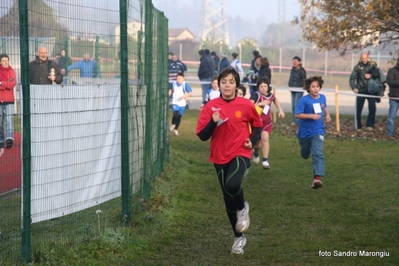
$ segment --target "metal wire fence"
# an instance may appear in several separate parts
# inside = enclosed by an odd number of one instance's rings
[[[2,74],[11,67],[15,73],[16,84],[11,89],[0,85],[0,105],[2,112],[0,130],[0,146],[4,145],[0,159],[0,264],[33,261],[37,262],[56,245],[69,245],[91,239],[102,233],[105,227],[127,225],[140,209],[142,199],[149,199],[152,182],[162,171],[169,158],[167,125],[168,109],[167,86],[168,22],[163,13],[155,9],[150,0],[121,1],[87,0],[3,0],[0,4],[0,25],[1,53],[8,55],[10,67],[0,67],[1,84],[6,84],[11,78]],[[11,91],[14,96],[12,100],[3,101],[4,89]]]

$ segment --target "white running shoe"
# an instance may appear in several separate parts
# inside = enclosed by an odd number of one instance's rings
[[[249,205],[247,201],[245,201],[244,205],[244,209],[240,211],[237,211],[237,220],[235,228],[237,232],[241,233],[245,232],[248,228],[250,224],[249,209]]]
[[[322,183],[320,179],[320,178],[316,179],[313,179],[312,188],[317,189],[322,187]]]
[[[253,162],[255,165],[259,165],[260,161],[260,156],[259,155],[257,156],[253,155]]]
[[[174,130],[174,135],[176,136],[180,135],[179,134],[178,130]]]
[[[270,169],[270,166],[268,161],[263,161],[262,163],[263,169]]]
[[[176,125],[172,124],[169,129],[170,129],[170,133],[171,131],[172,133],[175,128],[175,126]]]
[[[231,254],[244,254],[244,250],[243,249],[246,244],[246,239],[244,235],[244,234],[240,237],[235,237],[234,239],[234,243],[231,250]]]

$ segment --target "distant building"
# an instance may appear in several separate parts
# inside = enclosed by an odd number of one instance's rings
[[[195,40],[195,36],[191,31],[186,28],[180,28],[178,29],[169,29],[168,35],[169,37],[169,44],[170,44],[174,42],[186,40],[194,41]]]
[[[128,36],[129,36],[136,40],[138,39],[138,33],[139,31],[143,31],[144,33],[145,27],[144,23],[141,23],[137,21],[133,21],[128,23],[127,24],[127,32]],[[115,27],[115,43],[118,45],[120,42],[120,27],[119,25]]]

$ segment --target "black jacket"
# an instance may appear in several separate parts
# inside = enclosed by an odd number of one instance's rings
[[[389,86],[389,92],[388,96],[390,97],[399,98],[399,64],[398,64],[394,67],[389,69],[388,72],[387,76],[386,81]]]
[[[363,62],[359,62],[354,68],[351,74],[350,79],[350,86],[353,91],[356,87],[358,89],[360,94],[369,94],[367,87],[367,81],[365,77],[365,74],[371,74],[371,78],[374,79],[378,79],[380,78],[380,74],[377,65],[374,61],[370,61],[366,64],[361,63]]]
[[[214,61],[210,56],[206,55],[205,55],[200,59],[200,63],[197,75],[200,80],[206,79],[210,79],[213,77],[214,73],[215,66],[214,65]]]
[[[258,81],[261,77],[265,76],[269,79],[270,85],[271,83],[271,70],[269,66],[262,66],[259,68],[258,75],[258,79],[257,79]]]
[[[303,88],[304,86],[304,82],[306,79],[306,73],[305,69],[301,66],[299,68],[295,68],[293,67],[291,71],[289,80],[288,85],[290,87],[299,87]]]
[[[29,63],[30,84],[52,84],[51,80],[48,79],[49,73],[52,67],[53,68],[54,68],[56,75],[56,77],[55,82],[58,84],[62,83],[63,79],[58,66],[55,62],[47,59],[46,61],[41,62],[37,56],[36,59],[33,61]]]

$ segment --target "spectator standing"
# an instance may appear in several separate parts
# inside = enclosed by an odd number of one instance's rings
[[[7,149],[13,147],[14,141],[13,133],[14,129],[13,112],[10,111],[14,109],[13,107],[15,99],[14,98],[14,88],[16,84],[16,77],[15,72],[9,64],[9,58],[7,54],[1,54],[0,57],[0,149],[4,149],[4,143],[5,141]],[[6,137],[4,142],[4,122],[6,126]],[[0,151],[0,156],[4,151],[5,150]]]
[[[271,84],[271,71],[269,62],[267,58],[265,57],[258,57],[256,60],[256,64],[259,65],[259,69],[257,75],[258,76],[256,82],[258,83],[259,80],[263,77],[267,77],[269,81],[269,84]]]
[[[207,56],[205,53],[205,50],[201,50],[197,53],[199,54],[200,62],[197,74],[201,84],[202,94],[202,102],[206,102],[206,94],[210,86],[211,80],[213,76],[214,70],[214,66],[213,59],[211,58],[209,52]]]
[[[226,68],[230,66],[230,63],[226,57],[226,53],[222,52],[220,55],[220,61],[219,66],[218,70],[219,68],[219,73],[225,69]]]
[[[85,53],[83,56],[83,60],[81,60],[71,65],[67,68],[68,72],[75,69],[79,69],[80,73],[80,77],[85,78],[100,78],[102,77],[100,68],[97,65],[96,61],[92,60],[91,59],[89,54]]]
[[[398,60],[395,67],[389,69],[388,72],[387,76],[386,81],[389,86],[389,92],[388,96],[391,98],[398,98],[398,99],[389,99],[389,104],[388,123],[387,121],[388,127],[388,136],[392,136],[394,135],[395,127],[394,128],[396,115],[399,108],[399,64],[399,60]]]
[[[42,46],[43,47],[39,47],[36,53],[36,59],[29,63],[29,76],[31,84],[58,84],[62,83],[63,79],[62,75],[57,64],[53,61],[49,60],[47,54],[47,48]]]
[[[291,91],[291,102],[293,118],[293,122],[290,125],[295,126],[299,124],[299,119],[295,117],[295,111],[298,104],[299,100],[303,95],[303,90],[304,82],[306,79],[306,71],[302,66],[301,62],[301,58],[297,56],[295,56],[292,60],[293,67],[292,67],[288,84],[289,87],[291,87],[295,88],[301,91]]]
[[[238,54],[236,53],[232,53],[231,55],[233,60],[230,65],[230,66],[238,72],[240,77],[240,81],[242,81],[244,77],[244,72],[240,62],[238,59]]]
[[[70,57],[68,56],[66,56],[66,50],[64,49],[63,48],[60,52],[60,57],[58,61],[58,64],[61,74],[64,75],[66,74],[66,70],[72,63],[72,61]]]
[[[365,52],[361,54],[360,60],[356,66],[354,66],[353,70],[350,77],[350,86],[355,94],[361,94],[370,95],[368,86],[374,86],[375,80],[379,80],[380,76],[380,72],[375,61],[370,60],[368,53]],[[355,126],[357,130],[362,129],[361,116],[362,111],[364,104],[367,99],[368,103],[368,107],[369,111],[366,122],[366,130],[373,131],[375,123],[376,105],[376,98],[372,97],[362,96],[356,96],[355,117]]]
[[[168,64],[172,63],[172,58],[174,54],[171,52],[169,52],[168,55]]]
[[[178,59],[177,55],[173,55],[172,58],[172,60],[169,66],[169,81],[172,82],[175,80],[178,73],[185,73],[187,69],[185,65]]]
[[[257,58],[261,57],[259,51],[255,50],[252,53],[252,55],[253,59],[251,60],[250,73],[250,78],[249,82],[254,85],[250,85],[250,92],[251,94],[257,90],[257,85],[256,87],[257,80],[258,66],[256,62]]]
[[[215,51],[212,51],[210,55],[211,55],[211,57],[214,61],[215,66],[215,70],[214,74],[217,75],[218,75],[219,71],[220,58],[219,57],[216,53]]]

